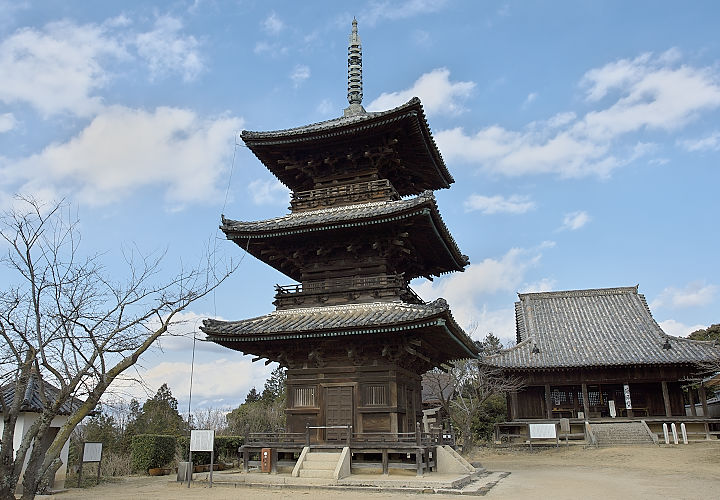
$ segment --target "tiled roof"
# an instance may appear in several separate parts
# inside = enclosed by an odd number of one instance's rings
[[[207,335],[209,340],[217,342],[255,342],[260,341],[328,337],[376,333],[387,333],[398,332],[433,326],[447,327],[451,334],[473,354],[477,352],[475,345],[452,318],[447,302],[442,298],[426,304],[414,304],[399,302],[383,302],[277,310],[263,316],[239,321],[220,321],[212,319],[205,320],[202,329]]]
[[[29,381],[21,405],[21,412],[25,412],[42,413],[44,406],[40,394],[40,387],[34,375]],[[69,415],[85,402],[75,397],[69,399],[62,404],[58,413],[60,415]],[[0,392],[6,405],[11,405],[15,395],[15,383],[10,383],[0,388]],[[59,389],[45,381],[43,383],[46,397],[50,402],[54,402],[58,395]],[[0,406],[0,413],[2,413],[2,406]]]
[[[712,342],[697,341],[666,335],[652,317],[644,296],[638,293],[637,287],[614,288],[519,294],[519,300],[516,304],[516,315],[518,342],[516,346],[484,359],[488,363],[497,367],[518,369],[609,366],[616,365],[644,365],[701,363],[720,357],[720,346]]]
[[[455,261],[458,269],[462,269],[470,263],[468,257],[462,254],[455,241],[441,217],[432,192],[426,191],[420,195],[406,199],[391,201],[383,201],[291,213],[282,217],[259,221],[248,222],[223,219],[221,227],[229,239],[242,240],[258,238],[267,238],[319,231],[357,227],[390,222],[425,214],[430,216],[438,234]],[[244,249],[246,245],[239,243]]]
[[[406,103],[390,110],[379,112],[367,112],[363,114],[338,118],[304,126],[274,131],[243,131],[241,135],[242,139],[261,161],[285,184],[293,190],[311,189],[310,185],[305,185],[308,179],[301,180],[295,179],[295,174],[288,176],[274,162],[278,159],[271,153],[313,143],[336,144],[345,137],[355,138],[406,120],[404,127],[413,134],[417,142],[412,142],[412,154],[424,156],[425,162],[421,164],[428,168],[427,172],[433,172],[428,179],[432,179],[431,184],[425,187],[432,189],[447,188],[454,180],[444,162],[430,131],[421,102],[416,96]]]
[[[411,324],[416,327],[425,320],[434,319],[449,310],[444,299],[427,304],[412,304],[400,302],[382,302],[276,310],[266,315],[245,320],[228,322],[209,319],[204,322],[203,331],[211,337],[218,335],[244,337],[237,340],[247,340],[247,336],[280,334],[302,332],[342,332],[349,329],[379,328],[392,327]]]

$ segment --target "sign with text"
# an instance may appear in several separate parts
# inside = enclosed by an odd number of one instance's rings
[[[82,458],[83,462],[100,462],[102,455],[102,448],[103,444],[100,442],[85,442],[83,450],[83,456]]]
[[[530,423],[529,428],[530,438],[537,439],[550,439],[548,438],[556,439],[556,425],[553,423],[549,424],[545,423],[541,424],[536,424]]]
[[[624,388],[625,404],[626,409],[632,409],[632,404],[631,400],[630,389],[628,384],[624,384]]]
[[[210,452],[213,451],[214,439],[214,430],[191,430],[190,449],[191,452],[200,451],[206,451]]]

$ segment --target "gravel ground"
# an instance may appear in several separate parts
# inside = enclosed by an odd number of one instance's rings
[[[689,499],[720,498],[720,442],[676,446],[620,447],[597,449],[576,446],[534,450],[479,449],[470,458],[481,462],[486,469],[493,471],[506,471],[512,473],[490,490],[486,498],[501,499],[550,498],[554,500],[579,499]],[[361,491],[295,490],[283,488],[215,487],[211,489],[199,484],[189,489],[170,485],[168,477],[136,476],[82,490],[73,489],[54,496],[54,500],[109,499],[194,499],[213,500],[247,498],[258,499],[311,498],[315,500],[335,500],[342,494],[342,500],[418,498],[418,494],[365,492]],[[428,498],[459,500],[458,495],[436,495]]]

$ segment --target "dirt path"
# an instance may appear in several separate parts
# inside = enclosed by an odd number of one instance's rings
[[[489,470],[511,472],[510,476],[502,480],[487,494],[486,498],[497,499],[551,498],[557,500],[582,498],[587,499],[689,499],[720,498],[720,443],[698,443],[687,446],[659,447],[633,447],[598,449],[585,449],[577,447],[528,451],[522,450],[511,451],[483,449],[472,456]],[[133,477],[83,490],[72,490],[56,496],[54,500],[97,499],[108,500],[131,499],[191,499],[214,500],[249,498],[336,500],[340,494],[343,500],[419,498],[417,494],[380,493],[357,491],[297,490],[268,488],[238,488],[216,487],[212,489],[202,486],[187,489],[168,485],[168,478]],[[438,500],[451,499],[458,500],[459,496],[433,495],[432,499]]]

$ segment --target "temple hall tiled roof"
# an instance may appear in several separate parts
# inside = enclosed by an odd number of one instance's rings
[[[644,296],[638,293],[637,287],[616,288],[518,294],[520,300],[516,304],[517,345],[485,359],[489,365],[512,369],[589,367],[628,365],[656,365],[701,363],[720,357],[720,346],[713,342],[694,341],[665,334],[653,318]]]
[[[44,406],[41,396],[40,390],[40,386],[36,378],[32,376],[29,381],[21,404],[21,412],[42,413]],[[85,402],[77,398],[71,397],[62,404],[58,413],[60,415],[69,415],[81,406]],[[10,383],[0,388],[0,393],[6,405],[11,405],[15,395],[15,383]],[[43,384],[45,391],[46,398],[50,403],[54,402],[58,395],[59,389],[45,381]],[[2,406],[0,406],[0,415],[2,412]],[[94,415],[94,411],[89,414]]]
[[[211,319],[205,320],[202,329],[210,340],[216,342],[253,342],[275,340],[331,337],[364,334],[401,332],[430,327],[445,327],[467,353],[468,357],[474,356],[477,351],[474,343],[463,331],[453,319],[446,301],[441,299],[425,304],[412,304],[400,302],[383,302],[277,310],[263,316],[239,321],[220,321]]]

